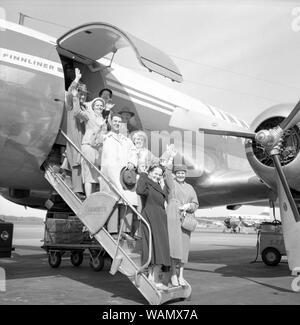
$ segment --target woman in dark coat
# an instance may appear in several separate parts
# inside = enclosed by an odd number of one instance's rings
[[[162,178],[163,170],[161,166],[153,166],[149,168],[148,173],[142,172],[138,181],[137,186],[136,193],[140,195],[142,199],[142,215],[150,225],[152,233],[152,248],[151,265],[149,275],[149,279],[153,281],[158,288],[163,287],[163,285],[159,279],[159,274],[162,265],[166,266],[170,266],[170,253],[167,223],[167,217],[164,204],[167,198],[166,188],[163,189],[160,184]],[[141,226],[142,246],[142,261],[144,265],[147,262],[149,249],[149,233],[147,228],[143,222]]]

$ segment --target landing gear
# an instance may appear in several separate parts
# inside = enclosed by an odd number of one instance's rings
[[[51,251],[53,252],[49,252],[48,257],[48,261],[49,265],[53,268],[58,268],[60,266],[61,262],[62,259],[61,254],[60,252],[55,252]]]

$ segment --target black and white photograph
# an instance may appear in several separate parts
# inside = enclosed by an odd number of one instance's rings
[[[200,320],[203,306],[300,305],[300,0],[0,0],[0,303],[2,311],[13,306],[98,306],[97,321],[116,320],[129,323],[147,320]],[[72,318],[76,317],[76,309],[72,309]],[[85,313],[87,322],[92,314]]]

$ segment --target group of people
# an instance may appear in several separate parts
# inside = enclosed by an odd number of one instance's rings
[[[82,193],[84,183],[84,192],[87,197],[96,190],[96,185],[99,184],[100,190],[115,196],[115,191],[98,174],[90,163],[100,168],[102,173],[118,191],[123,199],[118,197],[118,213],[112,215],[106,225],[107,229],[112,235],[117,234],[121,231],[130,234],[133,238],[137,233],[142,242],[142,264],[146,263],[149,257],[149,231],[144,222],[138,223],[138,218],[128,205],[135,207],[150,225],[152,237],[152,252],[148,275],[149,279],[161,290],[165,287],[160,276],[162,269],[170,269],[171,273],[170,281],[173,286],[186,286],[183,274],[183,268],[188,259],[190,236],[191,232],[181,227],[182,219],[186,213],[194,213],[198,206],[197,196],[193,187],[185,182],[187,168],[183,165],[174,165],[174,158],[177,153],[173,145],[168,146],[166,152],[159,158],[155,157],[147,147],[147,136],[145,132],[128,127],[132,112],[128,109],[117,112],[113,109],[112,98],[112,91],[106,88],[101,90],[98,97],[86,103],[87,93],[86,86],[80,82],[81,75],[80,70],[75,69],[75,78],[70,86],[66,96],[67,126],[67,133],[72,142],[81,149],[84,158],[68,141],[66,151],[66,158],[62,168],[69,168],[71,172],[73,191],[77,193]],[[122,127],[124,123],[130,133],[122,132]]]

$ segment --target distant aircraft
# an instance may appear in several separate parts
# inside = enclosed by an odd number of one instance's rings
[[[163,142],[160,152],[164,150],[169,140],[175,141],[179,137],[184,138],[184,131],[194,131],[194,136],[184,141],[195,152],[199,149],[202,153],[200,160],[178,148],[180,156],[189,167],[187,181],[195,187],[201,208],[252,203],[265,204],[270,200],[279,202],[285,242],[288,253],[289,266],[292,270],[300,265],[300,219],[296,205],[300,200],[300,132],[297,124],[300,119],[298,113],[300,105],[282,104],[267,109],[254,120],[250,127],[243,121],[215,107],[203,103],[169,87],[164,86],[116,64],[105,66],[99,62],[105,56],[114,54],[125,46],[132,49],[140,63],[149,70],[177,82],[183,81],[183,77],[171,59],[160,50],[108,23],[90,23],[74,28],[57,39],[26,27],[0,19],[0,153],[0,193],[10,201],[30,207],[45,209],[45,202],[55,194],[52,187],[44,178],[43,164],[47,160],[60,162],[66,143],[59,130],[66,130],[64,111],[65,91],[70,84],[75,68],[79,68],[83,75],[82,81],[87,85],[91,99],[97,96],[100,89],[109,87],[113,90],[116,107],[131,107],[135,112],[137,127],[146,131],[150,137],[151,131],[164,130],[169,136],[160,135]],[[65,208],[57,199],[54,206],[59,211]],[[204,134],[198,131],[206,132],[202,141],[195,141]]]
[[[226,232],[226,228],[227,229],[234,233],[246,232],[248,231],[244,228],[253,228],[256,232],[262,222],[270,222],[273,220],[270,216],[269,212],[267,212],[263,211],[262,213],[257,215],[243,214],[231,214],[224,219],[224,226],[223,232]]]

